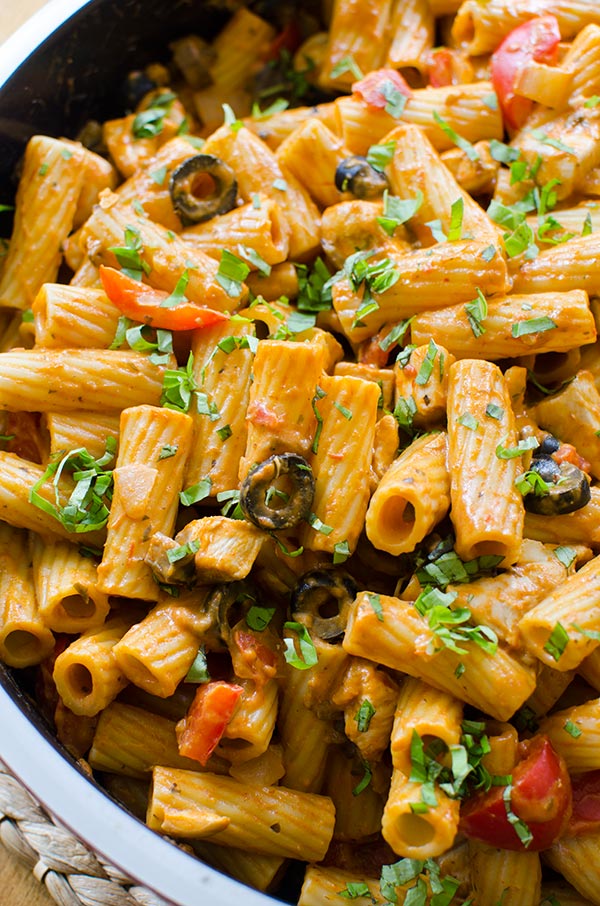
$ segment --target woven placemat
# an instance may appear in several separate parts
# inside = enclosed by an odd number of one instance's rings
[[[45,886],[51,898],[60,906],[172,906],[167,901],[131,880],[120,870],[92,852],[67,829],[49,815],[0,761],[0,843],[31,869],[36,879]]]

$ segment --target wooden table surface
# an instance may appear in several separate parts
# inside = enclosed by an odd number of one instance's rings
[[[45,887],[35,879],[29,869],[15,858],[0,844],[0,906],[50,906],[55,902],[47,893]],[[0,44],[27,19],[44,4],[46,0],[0,0]]]

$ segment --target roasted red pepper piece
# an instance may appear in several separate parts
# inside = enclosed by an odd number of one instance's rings
[[[101,266],[99,270],[103,288],[110,300],[126,317],[151,327],[177,331],[194,329],[208,326],[227,319],[227,315],[217,311],[199,306],[186,300],[169,307],[164,304],[169,297],[169,293],[155,289],[128,276],[122,272],[111,267]]]

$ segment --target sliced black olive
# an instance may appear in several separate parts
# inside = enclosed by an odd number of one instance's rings
[[[139,70],[135,70],[128,73],[124,88],[125,98],[128,109],[134,110],[148,93],[154,90],[158,87],[156,81],[149,77],[146,72]]]
[[[211,628],[207,635],[209,646],[215,648],[221,643],[228,644],[232,628],[247,614],[249,610],[256,602],[256,597],[248,583],[241,581],[236,581],[215,586],[204,606],[211,619]]]
[[[557,463],[551,456],[543,455],[532,460],[530,470],[538,473],[548,485],[548,490],[545,494],[531,493],[524,497],[524,504],[527,511],[538,514],[551,516],[568,514],[582,508],[589,502],[591,497],[590,486],[586,476],[578,467],[568,462]]]
[[[190,225],[208,220],[219,214],[225,213],[235,207],[237,196],[237,182],[233,170],[222,160],[212,155],[198,154],[184,161],[171,174],[169,188],[172,202],[184,225]]]
[[[384,191],[389,186],[385,175],[371,166],[365,156],[353,156],[342,161],[336,169],[335,178],[336,187],[342,192],[348,191],[360,199],[370,199],[382,196]]]
[[[357,594],[357,585],[349,574],[339,569],[322,569],[308,572],[302,577],[292,593],[291,604],[292,613],[309,617],[308,629],[322,639],[330,641],[339,638],[345,632],[349,609]]]
[[[286,453],[274,455],[253,467],[242,484],[240,491],[240,504],[246,518],[262,529],[269,531],[275,531],[292,528],[310,515],[315,489],[315,481],[310,467],[304,458],[296,454]]]
[[[550,455],[556,452],[560,446],[560,442],[557,438],[550,434],[547,434],[542,440],[538,448],[532,453],[535,458],[545,455]]]

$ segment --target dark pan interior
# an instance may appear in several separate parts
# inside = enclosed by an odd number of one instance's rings
[[[128,71],[168,57],[168,42],[192,31],[209,39],[216,34],[229,15],[227,0],[101,0],[97,0],[76,14],[50,37],[30,58],[25,61],[0,91],[0,201],[6,201],[14,195],[14,171],[28,137],[36,133],[74,137],[88,119],[104,120],[124,113],[124,76]]]

